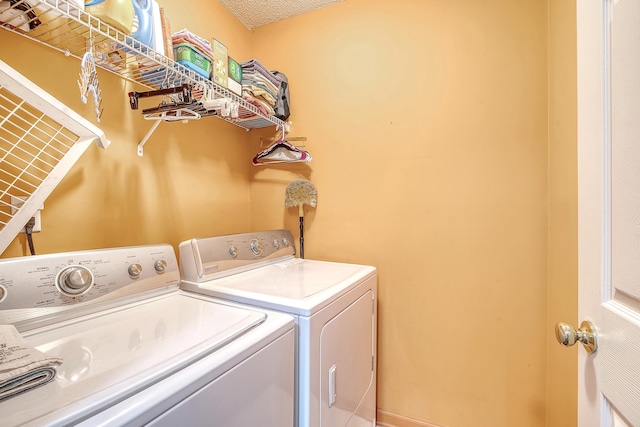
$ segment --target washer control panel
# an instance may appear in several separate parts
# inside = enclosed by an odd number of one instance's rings
[[[178,265],[174,250],[170,245],[155,245],[119,248],[80,252],[30,256],[0,260],[0,310],[62,307],[135,294],[153,289],[179,285],[179,276]]]
[[[179,247],[181,270],[183,280],[198,282],[224,276],[258,267],[285,257],[294,257],[296,252],[291,233],[287,230],[266,231],[220,236],[190,240],[181,243]]]

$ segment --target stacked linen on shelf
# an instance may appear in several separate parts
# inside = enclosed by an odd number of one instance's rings
[[[211,45],[209,41],[190,32],[186,28],[177,32],[172,35],[172,41],[173,45],[185,43],[190,45],[208,57],[213,61],[213,53]]]
[[[274,115],[275,111],[274,109],[281,84],[281,80],[276,76],[265,68],[259,61],[253,59],[249,61],[240,63],[242,70],[242,91],[243,99],[257,108],[263,115]]]
[[[210,42],[190,32],[186,29],[177,32],[172,35],[172,42],[175,60],[179,63],[189,68],[208,79],[210,78],[211,68],[214,61],[214,55]]]

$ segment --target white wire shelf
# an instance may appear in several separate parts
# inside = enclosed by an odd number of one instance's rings
[[[102,149],[110,145],[103,132],[0,60],[0,254],[4,251],[88,147],[95,141]]]
[[[252,105],[234,93],[146,46],[136,40],[78,8],[73,4],[63,0],[15,0],[8,6],[15,11],[1,12],[6,21],[0,24],[3,28],[71,56],[81,59],[88,49],[92,46],[96,66],[109,72],[153,90],[179,86],[183,84],[204,85],[217,98],[228,98],[239,105],[239,113],[237,119],[214,114],[209,114],[232,123],[247,130],[275,126],[281,129],[288,129],[289,124],[275,117],[262,114],[258,108]],[[28,15],[24,10],[31,11]]]

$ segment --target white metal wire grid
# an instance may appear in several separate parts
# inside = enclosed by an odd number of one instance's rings
[[[239,104],[240,115],[238,119],[222,118],[238,126],[247,129],[276,126],[282,129],[286,126],[285,122],[273,116],[266,116],[256,107],[234,93],[146,46],[131,37],[112,27],[64,0],[15,0],[9,7],[13,9],[21,7],[33,11],[32,28],[26,31],[18,25],[25,19],[23,14],[18,14],[12,19],[0,23],[0,27],[60,51],[66,55],[81,58],[88,49],[92,47],[97,66],[107,71],[151,89],[175,87],[184,83],[205,85],[214,93],[216,98],[222,97],[231,99]]]
[[[73,145],[78,141],[79,137],[72,132],[20,98],[9,91],[4,86],[0,86],[0,232],[15,215],[20,206],[16,205],[16,199],[27,200],[43,182]]]
[[[0,254],[5,250],[89,146],[95,141],[100,146],[105,148],[110,144],[102,131],[23,76],[5,63],[0,60]]]

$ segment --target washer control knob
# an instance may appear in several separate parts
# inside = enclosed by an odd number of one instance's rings
[[[235,246],[230,246],[228,250],[228,251],[232,258],[236,258],[238,255],[238,248]]]
[[[288,247],[289,246],[289,242],[287,238],[283,238],[282,240],[282,244],[284,247]]]
[[[5,287],[1,285],[0,286],[0,302],[4,301],[7,295],[7,291]]]
[[[159,274],[163,274],[166,270],[167,266],[167,262],[164,260],[159,260],[154,263],[154,267],[155,271]]]
[[[83,266],[78,265],[74,265],[65,268],[59,272],[56,280],[56,284],[60,292],[68,296],[78,296],[88,291],[93,284],[93,275],[90,270]]]
[[[274,240],[272,243],[274,248],[277,249],[279,249],[280,245],[281,244],[277,241],[279,240]]]
[[[130,264],[128,268],[128,273],[132,278],[136,279],[141,275],[142,271],[142,266],[139,264]]]
[[[260,256],[262,254],[263,250],[263,245],[257,240],[259,239],[252,239],[250,243],[250,249],[256,256]]]

